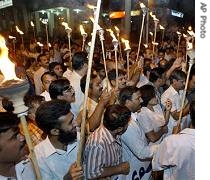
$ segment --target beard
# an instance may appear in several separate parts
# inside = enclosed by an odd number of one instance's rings
[[[61,143],[66,144],[70,144],[74,142],[76,140],[77,136],[76,127],[74,130],[73,128],[71,132],[66,132],[61,129],[60,128],[60,133],[58,139]]]

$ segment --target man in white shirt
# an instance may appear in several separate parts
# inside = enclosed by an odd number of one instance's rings
[[[69,73],[69,71],[66,72],[62,75],[65,77],[69,80],[75,91],[75,102],[71,103],[73,113],[74,111],[77,116],[79,112],[82,104],[84,100],[84,95],[81,90],[80,85],[80,81],[83,76],[87,73],[88,66],[87,63],[88,63],[87,54],[84,52],[76,52],[73,57],[72,60],[72,64],[73,72],[71,73]]]
[[[133,87],[129,86],[131,87],[126,87],[120,90],[120,93],[118,98],[121,105],[125,105],[132,113],[130,122],[126,131],[121,137],[122,140],[123,154],[124,161],[128,161],[130,164],[130,171],[128,175],[122,175],[118,177],[121,180],[142,179],[146,180],[151,179],[151,169],[152,171],[151,163],[151,159],[155,150],[156,150],[156,145],[152,146],[149,146],[144,131],[137,121],[137,117],[135,113],[141,109],[141,105],[142,101],[140,91],[137,87]]]
[[[192,101],[190,108],[190,115],[192,120],[191,127],[183,130],[179,133],[179,134],[167,136],[160,145],[156,153],[153,158],[152,163],[153,170],[156,171],[164,170],[164,180],[172,179],[175,180],[191,180],[195,179],[195,101]]]
[[[177,120],[179,119],[179,115],[181,108],[181,104],[183,93],[182,89],[183,90],[185,86],[186,75],[183,71],[179,70],[176,70],[171,74],[170,79],[171,84],[169,88],[162,94],[161,99],[161,103],[164,108],[166,102],[168,98],[172,103],[171,114],[169,119],[168,128],[168,135],[172,134],[174,126],[178,125],[177,124]],[[182,128],[185,122],[186,124],[186,117],[183,116],[186,116],[189,112],[189,104],[186,104],[183,109],[182,118]]]
[[[25,158],[26,154],[25,148],[25,139],[23,135],[21,135],[18,126],[19,122],[19,118],[15,114],[7,112],[0,112],[0,179],[3,180],[13,179],[20,180],[34,180],[36,179],[31,163],[28,159]],[[22,161],[21,162],[22,159],[26,159]]]
[[[45,54],[40,54],[37,58],[38,63],[40,64],[40,68],[36,71],[35,72],[33,77],[35,86],[35,91],[36,95],[40,95],[41,94],[43,90],[42,87],[41,76],[42,76],[44,72],[48,71],[49,61],[49,60]]]
[[[76,129],[76,125],[73,120],[74,116],[70,110],[70,105],[67,101],[61,100],[53,100],[44,103],[40,105],[36,112],[36,117],[37,125],[42,129],[44,133],[48,135],[47,138],[37,145],[34,148],[41,173],[43,180],[61,180],[66,176],[70,176],[69,171],[70,173],[70,165],[74,163],[76,159],[77,155],[77,142],[76,138],[77,136]],[[82,177],[83,173],[80,167],[78,167],[78,176]]]
[[[45,101],[49,101],[51,100],[49,92],[49,87],[52,81],[56,80],[57,79],[56,75],[48,71],[46,72],[41,76],[41,80],[42,82],[44,93],[43,91],[40,95],[44,97],[45,99]]]

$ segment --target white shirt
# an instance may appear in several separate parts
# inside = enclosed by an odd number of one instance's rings
[[[162,104],[164,108],[165,106],[165,101],[166,103],[167,99],[170,99],[172,103],[172,105],[171,112],[178,111],[182,110],[181,109],[181,104],[183,92],[183,90],[179,91],[179,93],[174,89],[172,85],[162,94],[161,99],[161,104]],[[177,121],[170,115],[168,126],[168,131],[167,135],[168,135],[172,134],[173,128],[173,127],[177,125]],[[186,120],[186,117],[182,117],[182,123],[181,128],[183,129],[182,127]]]
[[[71,72],[73,73],[69,72],[70,70],[66,72],[65,72],[63,76],[67,78],[70,82],[71,86],[74,88],[75,94],[75,102],[71,103],[71,111],[76,115],[78,115],[79,112],[82,104],[83,104],[84,99],[84,95],[82,91],[81,90],[80,85],[80,81],[82,77],[77,73],[75,71]]]
[[[149,83],[149,82],[148,78],[144,75],[142,75],[141,74],[140,79],[136,86],[137,87],[139,88]]]
[[[153,130],[154,132],[158,132],[160,129],[160,127],[165,125],[165,119],[161,108],[160,105],[157,105],[153,107],[154,111],[152,111],[146,107],[142,107],[140,113],[138,113],[137,118],[137,120],[140,125],[144,131],[146,133],[147,133]],[[154,144],[158,144],[162,141],[163,135],[159,140],[154,143]],[[151,144],[153,144],[152,142]]]
[[[51,99],[49,92],[47,92],[46,90],[39,95],[43,96],[45,99],[45,101],[50,101]]]
[[[187,128],[183,130],[178,134],[174,135],[171,135],[165,138],[161,144],[160,144],[156,154],[154,156],[152,162],[152,166],[154,171],[164,170],[164,180],[191,180],[195,179],[195,129],[191,129]]]
[[[48,137],[40,143],[36,145],[34,149],[43,180],[59,180],[63,179],[63,176],[68,172],[69,168],[76,160],[77,155],[77,151],[78,145],[77,147],[77,142],[72,143],[67,146],[67,151],[56,149],[55,148],[51,143]]]
[[[34,173],[32,165],[29,159],[25,159],[27,160],[24,160],[15,165],[16,174],[17,178],[13,177],[9,177],[1,176],[0,174],[0,180],[9,180],[7,179],[14,180],[36,180],[36,177]]]
[[[35,89],[36,95],[40,95],[42,92],[42,84],[41,77],[44,73],[45,72],[48,70],[42,67],[41,67],[36,71],[34,72],[34,76],[33,76],[35,87]]]
[[[143,130],[133,118],[135,116],[132,116],[127,129],[126,132],[121,135],[122,144],[123,150],[122,154],[123,156],[123,161],[129,161],[130,165],[130,171],[128,175],[120,175],[117,177],[121,180],[125,180],[125,179],[129,180],[133,179],[132,177],[138,178],[144,180],[152,179],[151,178],[151,171],[152,169],[150,160],[144,160],[142,159],[150,158],[152,157],[154,152],[157,148],[157,145],[151,146],[149,146]]]

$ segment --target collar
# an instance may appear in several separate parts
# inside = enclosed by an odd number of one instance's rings
[[[57,149],[53,146],[48,137],[47,135],[47,138],[41,142],[42,149],[44,157],[46,157],[46,158],[50,156],[55,153],[62,154],[69,153],[74,149],[76,148],[77,144],[77,142],[73,142],[72,144],[68,144],[67,147],[67,151],[61,150],[62,149]]]
[[[108,129],[104,128],[106,127],[102,125],[102,128],[101,126],[103,133],[104,136],[107,140],[108,138],[108,144],[112,144],[112,143],[116,142],[116,140],[113,136]]]
[[[186,134],[195,136],[195,129],[187,128],[183,129],[179,134]]]
[[[169,89],[171,93],[173,96],[179,93],[174,89],[174,88],[171,84],[169,88]]]

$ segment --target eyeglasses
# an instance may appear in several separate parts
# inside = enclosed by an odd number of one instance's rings
[[[69,92],[74,93],[74,89],[71,85],[67,88],[69,89],[64,90],[63,93],[68,93]]]

